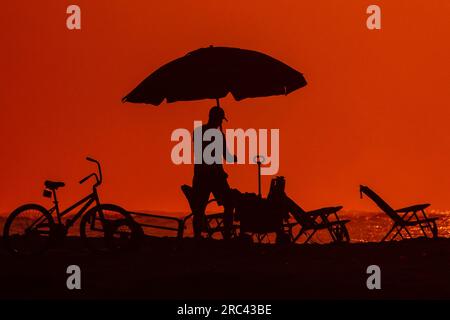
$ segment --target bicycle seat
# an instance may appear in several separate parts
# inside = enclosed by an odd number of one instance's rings
[[[56,190],[61,187],[64,187],[65,185],[65,183],[64,182],[60,182],[54,181],[46,180],[44,184],[47,189],[52,190]]]

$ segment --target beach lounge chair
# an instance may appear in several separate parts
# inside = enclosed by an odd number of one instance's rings
[[[378,195],[372,190],[369,187],[361,185],[360,188],[360,192],[361,198],[363,193],[368,196],[371,200],[375,202],[377,206],[393,220],[393,225],[391,228],[381,241],[386,241],[390,236],[390,242],[398,237],[405,238],[404,236],[411,238],[413,237],[408,229],[410,227],[415,226],[419,226],[423,234],[427,238],[436,238],[438,235],[438,231],[436,222],[437,218],[428,218],[424,210],[431,205],[429,204],[423,204],[415,205],[395,210]],[[401,234],[403,230],[405,234]]]
[[[343,207],[341,206],[331,207],[327,207],[307,212],[304,210],[291,199],[287,196],[285,196],[284,202],[290,214],[296,222],[294,223],[286,223],[285,226],[288,230],[288,232],[291,236],[292,242],[297,242],[301,236],[305,236],[303,243],[309,243],[311,239],[317,231],[324,230],[328,230],[333,242],[339,243],[340,242],[350,242],[350,237],[346,225],[351,220],[341,220],[337,214]],[[296,225],[300,225],[300,231],[295,235],[293,229]]]

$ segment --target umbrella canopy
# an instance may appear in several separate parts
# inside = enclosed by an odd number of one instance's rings
[[[210,46],[193,51],[163,66],[154,72],[143,81],[133,90],[123,98],[123,102],[143,103],[158,105],[165,99],[169,103],[177,101],[188,101],[204,99],[216,99],[223,98],[230,92],[237,101],[247,98],[280,95],[286,95],[293,91],[302,87],[307,84],[302,74],[280,61],[260,52],[236,48],[224,47],[214,47]]]

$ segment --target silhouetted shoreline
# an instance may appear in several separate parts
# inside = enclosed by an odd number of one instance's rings
[[[288,245],[284,246],[251,244],[234,241],[228,242],[209,240],[199,243],[189,238],[179,242],[172,238],[160,238],[146,237],[140,249],[134,252],[118,254],[95,255],[83,248],[79,238],[70,237],[62,245],[37,258],[12,257],[1,247],[0,282],[2,286],[0,299],[179,299],[183,300],[196,299],[436,299],[450,299],[450,239],[444,238],[433,240],[419,239],[388,243],[361,243],[338,245]],[[82,290],[66,290],[66,267],[72,264],[80,265],[82,275]],[[382,273],[381,290],[367,290],[366,285],[366,267],[372,264],[379,265]]]

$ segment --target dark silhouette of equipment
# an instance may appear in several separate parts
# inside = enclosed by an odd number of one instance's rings
[[[233,237],[250,237],[259,242],[265,241],[271,233],[276,234],[276,243],[299,242],[308,243],[317,232],[323,230],[328,231],[333,242],[350,242],[350,237],[346,225],[350,220],[340,220],[338,213],[343,206],[328,207],[306,212],[285,194],[285,177],[274,177],[271,182],[270,190],[267,198],[263,198],[255,193],[242,193],[237,190],[233,189],[235,203],[233,233]],[[208,238],[213,238],[217,235],[223,235],[223,213],[206,214],[204,218],[203,231]],[[190,205],[193,194],[192,188],[184,184],[181,188]],[[208,204],[218,202],[214,199],[210,199]]]
[[[437,218],[428,218],[425,211],[431,204],[423,204],[415,205],[395,210],[377,194],[367,186],[360,185],[360,195],[361,199],[363,194],[367,195],[393,222],[393,225],[381,241],[385,241],[391,236],[390,241],[395,240],[398,236],[402,239],[409,238],[413,238],[413,237],[408,227],[418,226],[425,238],[438,238],[438,230],[436,222]],[[401,234],[403,230],[405,234]]]
[[[86,160],[95,163],[97,167],[97,172],[90,174],[81,180],[80,185],[91,178],[95,178],[91,193],[68,208],[61,212],[57,196],[57,189],[66,186],[64,182],[46,180],[44,183],[45,189],[43,193],[43,197],[52,198],[54,206],[48,209],[38,204],[26,204],[13,211],[8,217],[4,226],[3,238],[7,249],[14,254],[22,254],[26,255],[42,253],[52,245],[61,243],[70,228],[81,218],[80,225],[80,235],[87,247],[94,251],[112,251],[125,250],[136,247],[138,239],[142,234],[142,228],[134,222],[129,213],[119,206],[111,204],[101,204],[97,191],[102,182],[102,174],[100,162],[87,156]],[[71,217],[63,221],[62,217],[79,210]]]

